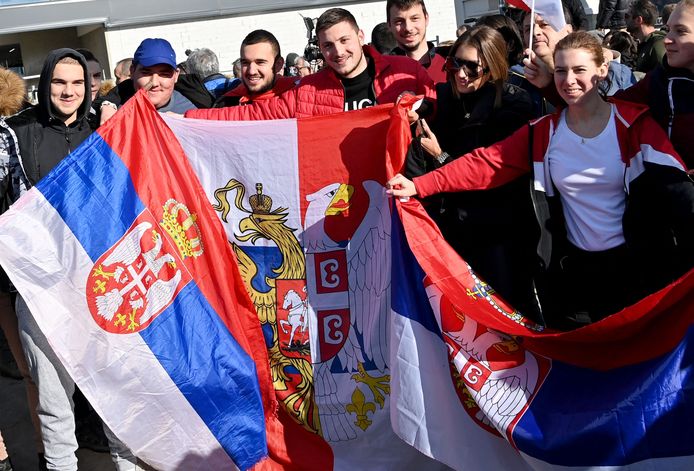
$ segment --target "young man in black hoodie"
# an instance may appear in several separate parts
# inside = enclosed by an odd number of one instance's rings
[[[91,104],[90,79],[85,59],[82,55],[71,49],[57,49],[48,54],[44,64],[39,81],[38,104],[8,119],[7,123],[16,134],[25,174],[32,186],[42,178],[61,160],[80,145],[93,131],[87,118]]]
[[[13,196],[18,197],[22,189],[32,186],[45,176],[65,157],[79,146],[93,131],[88,118],[91,103],[90,76],[85,58],[73,49],[58,49],[49,53],[44,63],[39,81],[38,104],[6,120],[16,136],[19,153],[20,172],[11,173],[24,182],[13,181],[13,187],[20,189]],[[76,386],[54,353],[35,321],[22,297],[18,295],[16,309],[22,342],[30,373],[38,388],[38,412],[45,452],[45,463],[40,463],[42,468],[70,471],[77,471],[75,427],[72,397]],[[136,469],[134,456],[105,429],[111,440],[111,455],[119,471]]]

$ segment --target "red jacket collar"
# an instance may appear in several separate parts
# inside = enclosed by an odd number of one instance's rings
[[[615,105],[617,113],[617,119],[621,121],[624,126],[628,128],[640,117],[648,111],[648,105],[617,99],[610,96],[607,101]],[[563,108],[551,114],[544,116],[533,121],[529,124],[534,125],[546,119],[550,119],[556,129]]]
[[[298,81],[296,77],[287,77],[277,75],[274,86],[269,90],[261,94],[251,98],[248,93],[247,87],[242,83],[225,94],[224,97],[240,97],[240,103],[245,103],[251,101],[257,101],[266,100],[282,94],[295,86]]]

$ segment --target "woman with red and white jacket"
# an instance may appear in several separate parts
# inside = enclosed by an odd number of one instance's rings
[[[477,149],[446,166],[410,181],[399,174],[388,182],[391,195],[425,197],[436,193],[493,188],[530,172],[534,175],[532,195],[540,233],[538,244],[538,268],[535,279],[546,323],[551,327],[570,329],[594,322],[618,311],[678,277],[694,265],[694,185],[686,173],[684,165],[663,131],[647,113],[645,107],[625,102],[606,102],[599,90],[608,74],[600,43],[587,33],[577,31],[562,39],[554,51],[556,88],[568,106],[563,110],[530,123],[506,139],[489,147]]]

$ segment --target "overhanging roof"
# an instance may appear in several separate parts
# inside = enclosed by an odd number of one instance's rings
[[[30,0],[23,4],[14,4],[15,0],[8,0],[14,3],[0,2],[0,16],[0,34],[7,34],[41,30],[99,24],[109,27],[127,27],[155,23],[180,21],[223,16],[265,13],[276,11],[312,8],[346,2],[319,0],[142,0],[53,0],[34,2]]]

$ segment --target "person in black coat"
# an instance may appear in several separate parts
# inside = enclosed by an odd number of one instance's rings
[[[600,0],[599,5],[598,14],[596,22],[596,28],[600,29],[621,30],[626,28],[626,24],[625,15],[629,7],[629,0]]]
[[[437,112],[431,123],[421,120],[419,126],[419,136],[413,141],[407,156],[406,175],[410,178],[429,172],[476,148],[490,145],[508,136],[534,117],[531,99],[524,90],[506,83],[508,68],[506,42],[498,31],[487,26],[476,26],[459,37],[451,49],[446,61],[447,82],[437,84]],[[521,180],[491,191],[449,194],[432,198],[424,202],[428,212],[438,224],[446,240],[471,266],[476,272],[508,301],[526,315],[534,317],[536,310],[529,271],[532,264],[534,235],[522,222],[533,213],[527,190],[528,180]]]
[[[588,30],[588,19],[581,0],[561,0],[565,10],[570,11],[570,18],[566,18],[567,23],[571,23],[574,32],[579,30],[586,31]]]

